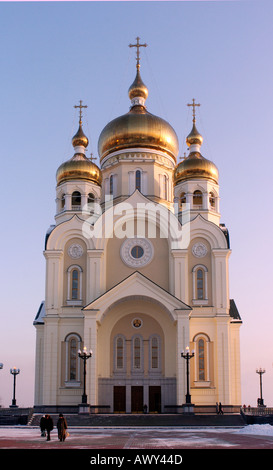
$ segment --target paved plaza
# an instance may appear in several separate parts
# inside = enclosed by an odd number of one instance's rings
[[[57,435],[56,428],[51,432],[51,438],[49,442],[41,436],[39,427],[21,426],[0,426],[0,449],[115,449],[137,449],[141,450],[154,449],[266,449],[273,449],[273,426],[268,425],[250,425],[242,427],[169,427],[140,427],[117,428],[109,427],[74,427],[69,430],[69,436],[65,442],[59,442]]]

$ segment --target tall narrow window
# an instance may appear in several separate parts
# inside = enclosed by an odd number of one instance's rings
[[[61,201],[61,209],[64,209],[65,205],[65,194],[62,194]]]
[[[198,379],[201,380],[205,380],[205,344],[203,339],[199,339],[198,344]]]
[[[69,368],[69,380],[76,380],[77,360],[77,343],[75,338],[72,338],[69,343]]]
[[[136,180],[135,183],[137,184],[135,184],[137,191],[138,189],[141,193],[141,171],[139,170],[137,170],[135,176]]]
[[[134,369],[140,369],[141,365],[141,350],[140,346],[141,346],[140,342],[140,338],[138,337],[137,336],[134,340]]]
[[[166,199],[167,201],[168,197],[168,179],[166,175],[164,175],[163,183],[164,187],[164,199]]]
[[[71,279],[72,277],[72,283],[71,290],[72,296],[70,297],[74,300],[77,300],[79,297],[79,273],[78,269],[73,269]]]
[[[110,195],[113,195],[113,183],[114,185],[113,179],[113,175],[111,175],[110,178],[109,185],[109,189]]]
[[[79,210],[81,206],[81,193],[78,191],[74,191],[72,194],[72,210]]]
[[[197,271],[196,275],[197,283],[197,299],[200,300],[204,298],[204,272],[203,270],[199,268]]]
[[[64,351],[65,355],[64,381],[66,387],[80,387],[80,360],[77,353],[78,350],[81,346],[81,340],[80,336],[75,333],[69,333],[65,339],[64,343],[65,347],[63,351]]]
[[[116,342],[116,368],[120,370],[121,369],[123,369],[124,365],[124,343],[123,338],[119,337]]]
[[[153,337],[152,339],[151,350],[151,361],[152,369],[158,369],[159,367],[159,350],[158,339],[157,337]]]

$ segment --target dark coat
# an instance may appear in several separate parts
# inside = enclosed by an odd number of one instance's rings
[[[66,419],[62,416],[63,417],[59,417],[57,424],[58,434],[59,438],[64,437],[65,437],[67,427],[67,423]]]
[[[45,428],[48,432],[49,431],[53,430],[53,422],[52,418],[48,415],[49,416],[45,417]]]

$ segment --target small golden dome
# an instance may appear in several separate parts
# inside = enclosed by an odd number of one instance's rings
[[[85,135],[82,129],[82,124],[80,120],[79,127],[79,128],[76,134],[73,136],[72,141],[72,145],[75,147],[79,146],[83,146],[85,149],[88,145],[89,141],[87,137]]]
[[[177,165],[174,174],[174,185],[176,185],[182,181],[189,179],[198,179],[200,178],[209,179],[218,184],[218,176],[219,178],[218,170],[215,164],[209,160],[205,158],[198,152],[191,152],[190,155]]]
[[[137,68],[137,73],[134,81],[130,87],[128,91],[129,96],[130,100],[132,100],[137,97],[142,97],[145,101],[148,97],[148,89],[143,82],[140,75],[139,68]]]
[[[202,136],[198,131],[195,124],[195,118],[193,121],[193,126],[191,131],[189,135],[187,136],[186,141],[187,144],[190,148],[190,146],[195,144],[202,145],[203,141],[203,137]]]
[[[100,186],[102,182],[102,175],[101,171],[96,164],[95,164],[84,155],[82,154],[76,154],[69,160],[61,164],[56,173],[57,186],[66,181],[73,180],[85,180],[90,181]]]
[[[148,112],[144,104],[148,94],[148,90],[142,81],[138,67],[136,77],[128,92],[132,103],[132,106],[129,112],[109,122],[101,132],[98,143],[98,151],[101,161],[109,154],[123,149],[138,148],[147,148],[163,152],[168,154],[176,161],[179,149],[178,138],[173,128],[167,121]]]

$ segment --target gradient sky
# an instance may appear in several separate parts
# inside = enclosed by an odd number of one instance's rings
[[[77,129],[78,115],[73,106],[81,99],[88,107],[83,116],[83,127],[90,141],[89,152],[97,156],[97,143],[100,132],[109,120],[128,111],[130,104],[127,91],[135,76],[135,51],[127,46],[138,36],[149,45],[141,54],[141,75],[149,90],[147,105],[149,111],[169,121],[176,131],[180,142],[180,156],[186,151],[185,139],[191,128],[191,112],[186,105],[194,98],[202,105],[197,110],[197,127],[204,139],[202,154],[217,165],[220,173],[221,221],[229,228],[232,253],[230,259],[230,297],[235,300],[243,321],[241,333],[242,404],[255,405],[259,392],[259,379],[255,369],[260,366],[266,369],[263,379],[263,393],[266,405],[273,406],[272,283],[272,238],[273,228],[271,199],[273,166],[272,162],[273,54],[273,2],[259,1],[209,1],[61,2],[0,2],[0,86],[1,190],[5,196],[1,214],[1,298],[0,360],[5,366],[0,372],[0,405],[9,407],[12,397],[12,378],[8,370],[15,365],[22,370],[17,379],[17,402],[19,406],[33,406],[35,343],[34,317],[44,296],[45,277],[44,238],[48,227],[55,222],[55,176],[58,166],[73,155],[71,139]]]

